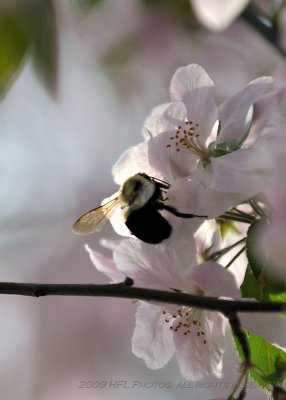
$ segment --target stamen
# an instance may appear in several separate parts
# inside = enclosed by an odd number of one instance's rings
[[[207,149],[201,144],[199,140],[200,134],[195,132],[196,128],[199,127],[199,123],[194,124],[193,121],[189,120],[186,118],[183,126],[180,125],[175,128],[175,136],[170,136],[170,140],[178,139],[175,144],[176,152],[180,151],[182,147],[183,148],[196,154],[201,158],[205,160],[209,158],[209,153]],[[173,144],[169,143],[166,146],[166,148],[171,148]]]
[[[208,327],[206,320],[205,322],[203,311],[194,308],[190,308],[186,306],[182,306],[184,307],[177,309],[177,313],[173,313],[172,315],[168,314],[170,316],[164,320],[169,325],[169,329],[175,333],[181,331],[184,336],[189,335],[193,328],[196,337],[201,338],[203,344],[206,344],[207,340],[202,338],[206,336],[204,329],[204,327]],[[161,313],[166,314],[168,313],[165,310]]]

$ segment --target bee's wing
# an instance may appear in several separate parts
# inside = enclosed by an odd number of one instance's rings
[[[119,201],[117,197],[104,204],[92,210],[87,212],[80,217],[73,225],[72,229],[74,233],[79,234],[83,234],[81,235],[92,233],[96,231],[100,231],[103,226],[108,219],[111,215]]]

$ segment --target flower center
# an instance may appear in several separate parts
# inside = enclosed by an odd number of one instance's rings
[[[198,156],[202,159],[205,160],[209,158],[209,153],[207,149],[201,144],[199,139],[200,135],[197,131],[199,124],[193,122],[193,121],[186,119],[182,126],[181,124],[175,128],[175,135],[170,137],[170,142],[165,146],[168,148],[175,147],[178,153],[181,149],[186,149],[192,152]]]
[[[194,308],[190,308],[186,306],[183,306],[177,310],[177,314],[170,315],[167,311],[163,310],[162,313],[166,316],[165,321],[169,326],[170,330],[174,332],[183,331],[183,334],[186,336],[190,334],[192,329],[196,331],[196,335],[202,339],[202,343],[204,344],[208,343],[205,337],[205,328],[206,322],[202,311]]]

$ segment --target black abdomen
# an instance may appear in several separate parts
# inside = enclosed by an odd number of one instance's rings
[[[153,205],[147,205],[137,210],[132,211],[125,222],[127,226],[131,233],[139,239],[147,243],[157,244],[170,237],[172,229],[171,225],[168,222],[159,212]]]

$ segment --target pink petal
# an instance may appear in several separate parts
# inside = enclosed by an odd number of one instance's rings
[[[264,126],[268,123],[271,117],[277,118],[279,106],[285,98],[286,94],[286,87],[284,86],[279,89],[273,92],[267,94],[257,101],[255,105],[255,113],[254,118],[249,136],[249,140],[253,141],[261,136],[262,132],[265,132]],[[273,123],[273,119],[271,122]]]
[[[182,277],[180,274],[181,268],[181,263],[175,252],[172,248],[162,250],[162,248],[157,246],[147,244],[135,239],[126,239],[121,242],[114,252],[114,260],[117,266],[118,270],[122,272],[124,276],[128,276],[134,279],[136,285],[141,286],[150,286],[158,288],[167,289],[171,287],[181,288],[183,284]]]
[[[213,126],[217,119],[217,107],[214,100],[214,84],[204,69],[200,66],[196,64],[192,64],[188,66],[179,68],[176,72],[171,82],[171,86],[170,90],[173,101],[183,102],[185,104],[187,111],[187,118],[195,124],[198,124],[197,131],[200,135],[201,144],[205,144],[206,140],[211,133]]]
[[[246,6],[250,0],[231,0],[233,1],[225,0],[192,0],[193,9],[201,23],[211,30],[216,31],[221,31],[225,29],[236,19]]]
[[[109,219],[112,226],[114,230],[118,235],[127,237],[131,237],[131,234],[124,221],[122,217],[122,210],[119,205],[114,211]]]
[[[204,260],[200,255],[209,249],[212,252],[218,251],[222,249],[222,247],[226,247],[236,242],[244,237],[246,232],[242,231],[240,234],[229,232],[226,237],[222,239],[218,224],[213,220],[206,220],[203,224],[198,230],[195,234],[195,239],[197,246],[197,252],[200,258],[199,259]],[[235,279],[237,287],[240,287],[243,282],[245,276],[245,272],[247,265],[247,261],[246,254],[244,253],[236,260],[235,260],[227,270],[232,273]],[[230,251],[220,258],[220,265],[227,265],[230,260],[235,256],[240,248],[238,247]],[[247,229],[247,225],[246,227],[243,223],[242,227]],[[242,245],[239,247],[243,247],[243,243]]]
[[[147,143],[148,147],[148,159],[150,164],[150,168],[154,171],[152,175],[148,174],[149,175],[167,182],[168,184],[173,180],[169,157],[167,156],[168,152],[165,144],[168,140],[168,135],[167,137],[165,133],[160,135],[155,138],[150,138]]]
[[[227,100],[220,106],[219,113],[219,119],[221,123],[221,130],[216,141],[216,144],[227,142],[233,144],[239,144],[242,139],[244,138],[246,129],[245,124],[245,120],[250,107],[262,94],[273,81],[272,77],[261,77],[251,82],[242,90]]]
[[[215,220],[205,220],[200,227],[196,232],[194,236],[195,238],[197,251],[199,258],[206,250],[207,252],[210,248],[212,252],[213,251],[217,251],[221,249],[222,243],[222,238],[218,228],[218,225]]]
[[[224,351],[225,343],[225,319],[221,314],[217,313],[204,312],[204,316],[205,324],[201,327],[193,325],[190,328],[188,334],[185,335],[186,328],[180,327],[177,332],[174,332],[174,340],[176,348],[176,353],[180,369],[182,374],[186,379],[193,380],[199,379],[213,372],[217,376],[221,376],[221,371],[222,367],[221,358]],[[203,331],[204,335],[200,332]]]
[[[174,249],[180,260],[183,267],[188,268],[192,265],[197,265],[196,254],[196,244],[194,240],[193,241],[194,234],[200,225],[204,221],[200,218],[188,219],[184,219],[173,216],[181,224],[173,229],[172,233],[169,239],[165,240],[162,244],[166,249],[170,248]],[[181,209],[176,207],[179,211]]]
[[[111,258],[107,257],[100,253],[93,250],[86,244],[85,247],[86,250],[89,254],[91,260],[97,270],[103,273],[109,277],[114,283],[123,282],[126,276],[126,275],[123,274],[117,269],[116,264]]]
[[[196,282],[203,289],[206,296],[220,297],[241,298],[240,291],[236,283],[234,275],[218,263],[212,262],[204,262],[204,263],[197,265],[187,274],[188,278]]]
[[[174,135],[176,130],[177,126],[182,124],[182,121],[186,121],[185,120],[187,113],[185,105],[181,102],[172,102],[157,107],[153,110],[152,114],[146,119],[144,125],[144,130],[149,133],[149,137],[155,137],[160,134],[165,132],[170,131],[170,135]],[[159,111],[163,111],[160,114]]]
[[[265,138],[259,141],[252,149],[238,150],[221,157],[216,158],[212,160],[213,173],[213,177],[211,185],[212,189],[231,193],[235,193],[238,195],[237,202],[245,200],[252,197],[267,187],[267,182],[273,178],[271,178],[272,164],[271,153],[270,153],[272,138]]]
[[[172,185],[169,191],[170,195],[174,192],[174,196],[181,197],[181,201],[183,204],[180,210],[181,212],[190,213],[197,215],[205,215],[209,218],[217,217],[224,213],[231,207],[237,204],[241,201],[241,197],[233,193],[226,193],[222,191],[215,190],[212,188],[205,182],[198,177],[198,173],[191,179],[185,178],[176,180]],[[207,175],[207,172],[203,173]]]
[[[234,275],[237,286],[240,287],[243,283],[248,262],[247,257],[245,252],[244,252],[234,261],[228,269],[228,271],[232,273]],[[227,264],[237,253],[243,246],[243,244],[239,247],[234,249],[220,259],[220,261],[223,265],[227,265]]]
[[[251,332],[262,336],[266,339],[272,343],[285,348],[286,346],[286,319],[281,315],[273,313],[239,313],[239,317],[243,328]]]
[[[164,177],[158,170],[151,167],[149,162],[148,149],[148,142],[144,142],[130,148],[124,152],[114,166],[112,170],[115,182],[120,185],[133,175],[144,172],[150,176],[156,177],[159,179],[163,179]]]
[[[194,155],[189,151],[185,150],[181,144],[178,148],[179,141],[176,137],[177,127],[185,125],[186,111],[185,104],[178,102],[174,102],[169,106],[161,116],[153,117],[145,128],[149,133],[148,150],[149,161],[152,167],[153,168],[158,170],[163,174],[164,174],[169,183],[178,177],[189,175],[190,171],[195,165],[197,162],[198,156]]]
[[[168,361],[172,358],[174,351],[173,335],[168,324],[164,321],[165,317],[162,313],[162,308],[158,306],[147,304],[149,303],[142,303],[137,307],[136,318],[136,324],[132,341],[132,350],[135,355],[143,359],[148,367],[152,369],[157,369],[161,368],[168,363]]]

